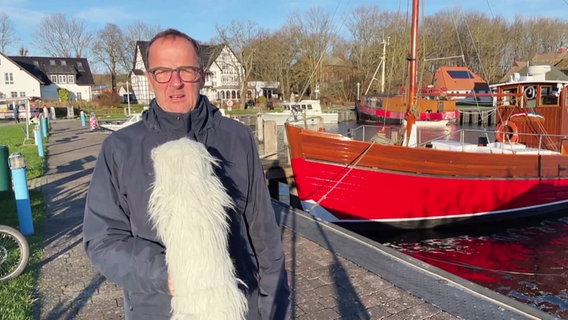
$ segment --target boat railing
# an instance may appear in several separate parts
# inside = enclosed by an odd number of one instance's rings
[[[381,128],[377,128],[376,126],[362,125],[359,126],[354,128],[350,128],[348,131],[347,136],[355,140],[369,141],[375,134],[381,130]]]
[[[439,130],[424,130],[418,136],[417,147],[431,147],[435,141],[452,141],[455,146],[462,150],[467,150],[471,145],[484,146],[494,142],[500,142],[497,138],[500,134],[505,139],[496,145],[502,148],[510,150],[511,146],[522,146],[524,141],[531,141],[526,145],[533,151],[537,153],[545,152],[561,152],[564,144],[568,147],[568,135],[562,135],[535,133],[515,133],[492,130],[468,128],[453,130],[448,128],[441,133]],[[400,138],[404,133],[404,128],[397,126],[383,126],[362,125],[348,130],[347,136],[355,140],[369,141],[374,140],[381,134],[384,138],[382,141],[390,141],[390,143],[400,143]]]
[[[290,118],[285,122],[290,123],[296,125],[302,126],[306,129],[314,129],[314,128],[319,131],[323,130],[324,126],[324,119],[320,116],[315,115],[313,116],[309,116],[305,114],[301,114],[296,117]]]
[[[434,137],[429,138],[425,141],[419,142],[419,146],[426,147],[430,145],[435,141],[444,140],[460,142],[459,143],[464,151],[468,145],[475,144],[479,146],[485,146],[490,143],[495,142],[504,150],[516,145],[520,146],[525,144],[538,153],[546,151],[561,152],[564,143],[568,143],[568,135],[564,135],[543,133],[529,133],[507,132],[492,130],[466,128],[453,131]],[[498,136],[504,137],[497,140]]]

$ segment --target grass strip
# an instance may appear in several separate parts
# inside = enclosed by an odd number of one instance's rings
[[[36,300],[35,293],[35,288],[39,274],[40,265],[42,256],[42,242],[46,218],[45,205],[42,190],[31,189],[29,193],[34,229],[34,234],[26,237],[30,248],[30,260],[24,272],[17,278],[0,283],[0,318],[7,320],[16,320],[33,319],[33,311]],[[17,153],[23,154],[27,164],[26,175],[27,181],[40,177],[44,174],[46,166],[46,157],[39,157],[38,150],[33,139],[33,125],[28,128],[32,139],[27,139],[25,124],[0,125],[0,145],[7,146],[10,154]],[[13,192],[9,191],[2,194],[0,200],[0,223],[19,229],[17,209]],[[45,146],[48,138],[43,138]]]

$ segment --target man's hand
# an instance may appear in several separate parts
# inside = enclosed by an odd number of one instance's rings
[[[175,296],[175,291],[172,279],[171,278],[168,273],[168,286],[170,293],[171,296]]]

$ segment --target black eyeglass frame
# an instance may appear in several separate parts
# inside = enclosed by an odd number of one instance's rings
[[[203,75],[203,71],[201,68],[193,66],[180,66],[174,69],[165,67],[158,67],[147,70],[147,72],[151,74],[155,81],[162,84],[170,82],[174,72],[177,72],[179,78],[184,82],[191,83],[195,83],[201,81]],[[181,77],[180,71],[183,70],[188,70],[188,69],[193,71],[196,75],[196,79],[191,81],[185,80]],[[168,80],[164,81],[159,81],[156,76],[157,71],[169,72]]]

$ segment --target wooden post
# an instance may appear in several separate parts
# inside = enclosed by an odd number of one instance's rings
[[[262,117],[263,116],[257,116],[256,119],[256,130],[257,140],[259,144],[263,144],[264,142],[264,121]]]
[[[264,121],[264,128],[263,132],[264,138],[264,153],[267,155],[266,159],[274,160],[278,160],[278,153],[277,126],[275,121]]]

